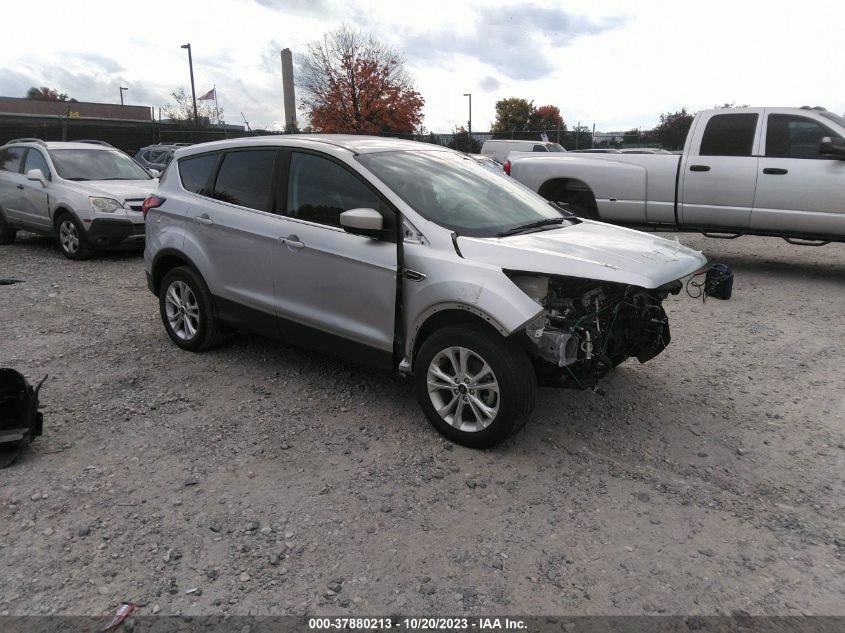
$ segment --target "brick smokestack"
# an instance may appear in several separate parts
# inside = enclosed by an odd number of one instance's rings
[[[290,126],[296,122],[296,109],[294,87],[294,82],[292,56],[290,49],[286,48],[281,51],[282,75],[283,83],[285,120],[286,126]]]

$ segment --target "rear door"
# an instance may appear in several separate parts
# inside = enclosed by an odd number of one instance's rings
[[[25,179],[21,173],[22,162],[25,149],[17,147],[11,147],[0,150],[0,206],[6,218],[16,223],[20,223],[22,215],[21,210],[23,202],[23,191]]]
[[[392,362],[394,335],[397,262],[397,245],[395,241],[379,240],[346,233],[340,225],[339,216],[344,211],[355,208],[374,208],[383,215],[386,227],[395,235],[396,219],[394,211],[366,181],[342,162],[323,154],[299,150],[290,152],[285,191],[285,217],[277,234],[280,239],[276,264],[276,302],[284,333],[297,338],[309,337],[308,345],[347,355],[365,354],[357,358],[383,364]],[[372,357],[367,358],[366,352],[375,352]]]
[[[762,110],[735,112],[718,112],[698,121],[680,176],[679,222],[683,225],[718,228],[748,228],[754,199],[757,176],[758,159],[756,149]]]
[[[819,145],[823,137],[845,139],[823,121],[810,113],[805,115],[766,110],[764,132],[765,140],[764,155],[759,162],[758,182],[751,222],[752,228],[769,231],[781,231],[809,235],[845,235],[845,161],[819,154]]]
[[[275,311],[274,266],[277,255],[281,218],[276,213],[276,173],[280,152],[275,148],[257,148],[187,157],[180,161],[179,168],[184,188],[194,191],[187,215],[187,232],[184,249],[199,268],[215,300],[215,304],[225,319],[231,322],[248,322],[251,329],[270,335],[276,334]],[[200,174],[199,180],[193,180],[193,172]]]

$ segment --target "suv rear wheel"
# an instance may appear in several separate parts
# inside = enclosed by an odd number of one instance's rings
[[[56,227],[56,231],[58,242],[63,254],[68,258],[72,260],[81,260],[88,259],[93,256],[93,250],[88,243],[86,235],[79,222],[74,216],[69,213],[63,213],[58,219]]]
[[[216,346],[222,338],[222,333],[215,317],[210,293],[201,277],[188,267],[178,267],[168,272],[162,281],[158,292],[161,318],[169,337],[180,347],[190,351],[199,351]]]
[[[414,379],[417,399],[426,416],[438,431],[453,441],[466,446],[480,448],[494,446],[522,428],[527,422],[533,409],[536,395],[536,380],[533,369],[525,352],[512,342],[480,326],[461,325],[447,327],[435,333],[423,343],[416,361]]]

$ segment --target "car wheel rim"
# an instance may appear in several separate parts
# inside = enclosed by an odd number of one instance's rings
[[[195,337],[199,328],[200,311],[196,297],[189,285],[182,281],[174,281],[168,286],[165,296],[165,307],[166,317],[170,328],[179,339],[189,341]]]
[[[73,254],[77,252],[79,247],[79,235],[75,224],[69,220],[65,220],[61,222],[59,232],[60,242],[63,249],[68,253]]]
[[[427,388],[431,402],[440,417],[448,424],[458,430],[466,432],[477,432],[486,429],[496,419],[500,404],[500,389],[495,375],[489,364],[478,353],[463,347],[450,347],[440,351],[431,361],[427,370]]]

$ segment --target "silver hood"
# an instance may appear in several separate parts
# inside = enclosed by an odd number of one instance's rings
[[[457,242],[462,254],[465,258],[495,265],[507,269],[600,280],[650,288],[655,288],[701,269],[708,262],[703,254],[673,241],[642,232],[591,221],[584,221],[571,226],[500,238],[459,237]]]
[[[157,179],[150,180],[118,180],[82,181],[74,183],[76,190],[85,191],[88,195],[113,198],[123,202],[128,199],[144,199],[153,193],[159,184]]]

